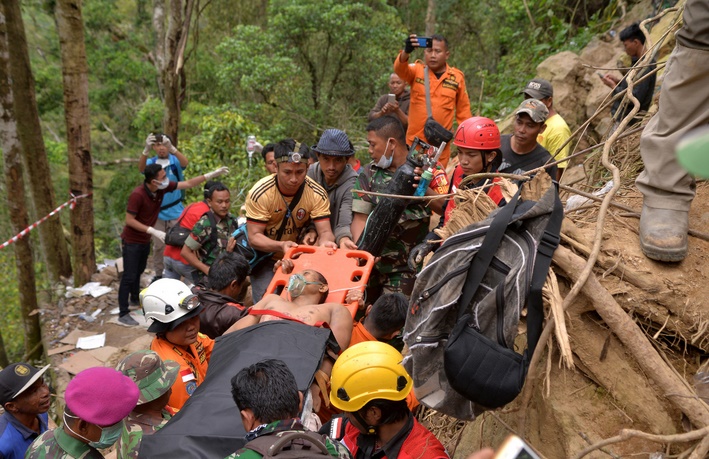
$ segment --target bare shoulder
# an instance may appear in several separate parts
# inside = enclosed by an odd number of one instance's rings
[[[261,301],[255,305],[254,304],[254,309],[278,309],[282,308],[285,304],[289,304],[289,302],[278,295],[274,294],[270,294],[264,297],[263,297]]]
[[[350,317],[350,312],[342,303],[332,303],[325,303],[319,306],[323,311],[327,311],[328,314],[332,316],[338,315],[342,315],[346,314]]]

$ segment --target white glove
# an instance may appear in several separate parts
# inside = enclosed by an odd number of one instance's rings
[[[254,148],[255,152],[260,153],[261,153],[263,149],[263,145],[258,142],[255,142],[254,144]]]
[[[158,230],[152,227],[148,227],[147,231],[146,232],[159,240],[164,243],[166,234],[165,232]]]
[[[224,166],[221,167],[211,172],[204,174],[205,179],[208,181],[216,177],[230,173],[228,167]]]
[[[156,143],[156,139],[155,135],[152,133],[147,136],[147,137],[145,141],[145,146],[144,150],[142,154],[145,156],[148,156],[151,150],[152,146]]]
[[[172,144],[170,139],[167,135],[163,135],[163,137],[162,144],[166,146],[167,147],[169,152],[173,154],[178,151],[176,147]]]

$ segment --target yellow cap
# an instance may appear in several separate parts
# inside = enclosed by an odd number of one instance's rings
[[[359,410],[372,400],[381,399],[396,401],[405,399],[413,386],[413,382],[401,363],[403,359],[401,353],[388,344],[376,341],[369,341],[354,345],[342,353],[335,363],[332,370],[330,400],[335,407],[346,412],[355,412]]]

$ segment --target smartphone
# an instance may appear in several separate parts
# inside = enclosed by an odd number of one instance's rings
[[[161,144],[162,144],[163,140],[163,135],[161,134],[155,134],[156,143]]]
[[[392,104],[396,102],[396,98],[395,94],[388,94],[388,98],[387,102]]]
[[[597,75],[602,79],[606,78],[605,77],[605,75],[600,72],[597,72]]]
[[[498,450],[494,458],[497,459],[540,459],[540,456],[523,440],[519,437],[514,435],[510,435]]]
[[[432,38],[430,37],[417,37],[417,40],[419,44],[419,47],[424,48],[432,48]]]

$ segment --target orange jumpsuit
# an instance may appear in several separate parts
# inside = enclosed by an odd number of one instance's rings
[[[186,347],[174,344],[161,337],[155,337],[151,343],[150,349],[154,351],[164,360],[172,360],[179,363],[180,369],[178,376],[172,387],[172,393],[169,400],[168,405],[176,410],[180,410],[184,404],[197,387],[203,382],[208,368],[208,364],[215,342],[207,336],[199,333],[196,342]]]
[[[433,72],[429,71],[429,79],[432,114],[435,120],[447,129],[452,131],[454,118],[459,124],[472,116],[463,72],[453,67],[446,65],[446,69],[439,80]],[[399,54],[394,63],[394,70],[401,79],[409,83],[411,89],[409,115],[409,121],[406,139],[410,146],[415,136],[424,140],[424,126],[427,116],[424,76],[425,63],[418,60],[414,63],[402,62]],[[443,166],[447,166],[450,155],[450,141],[439,159]]]

